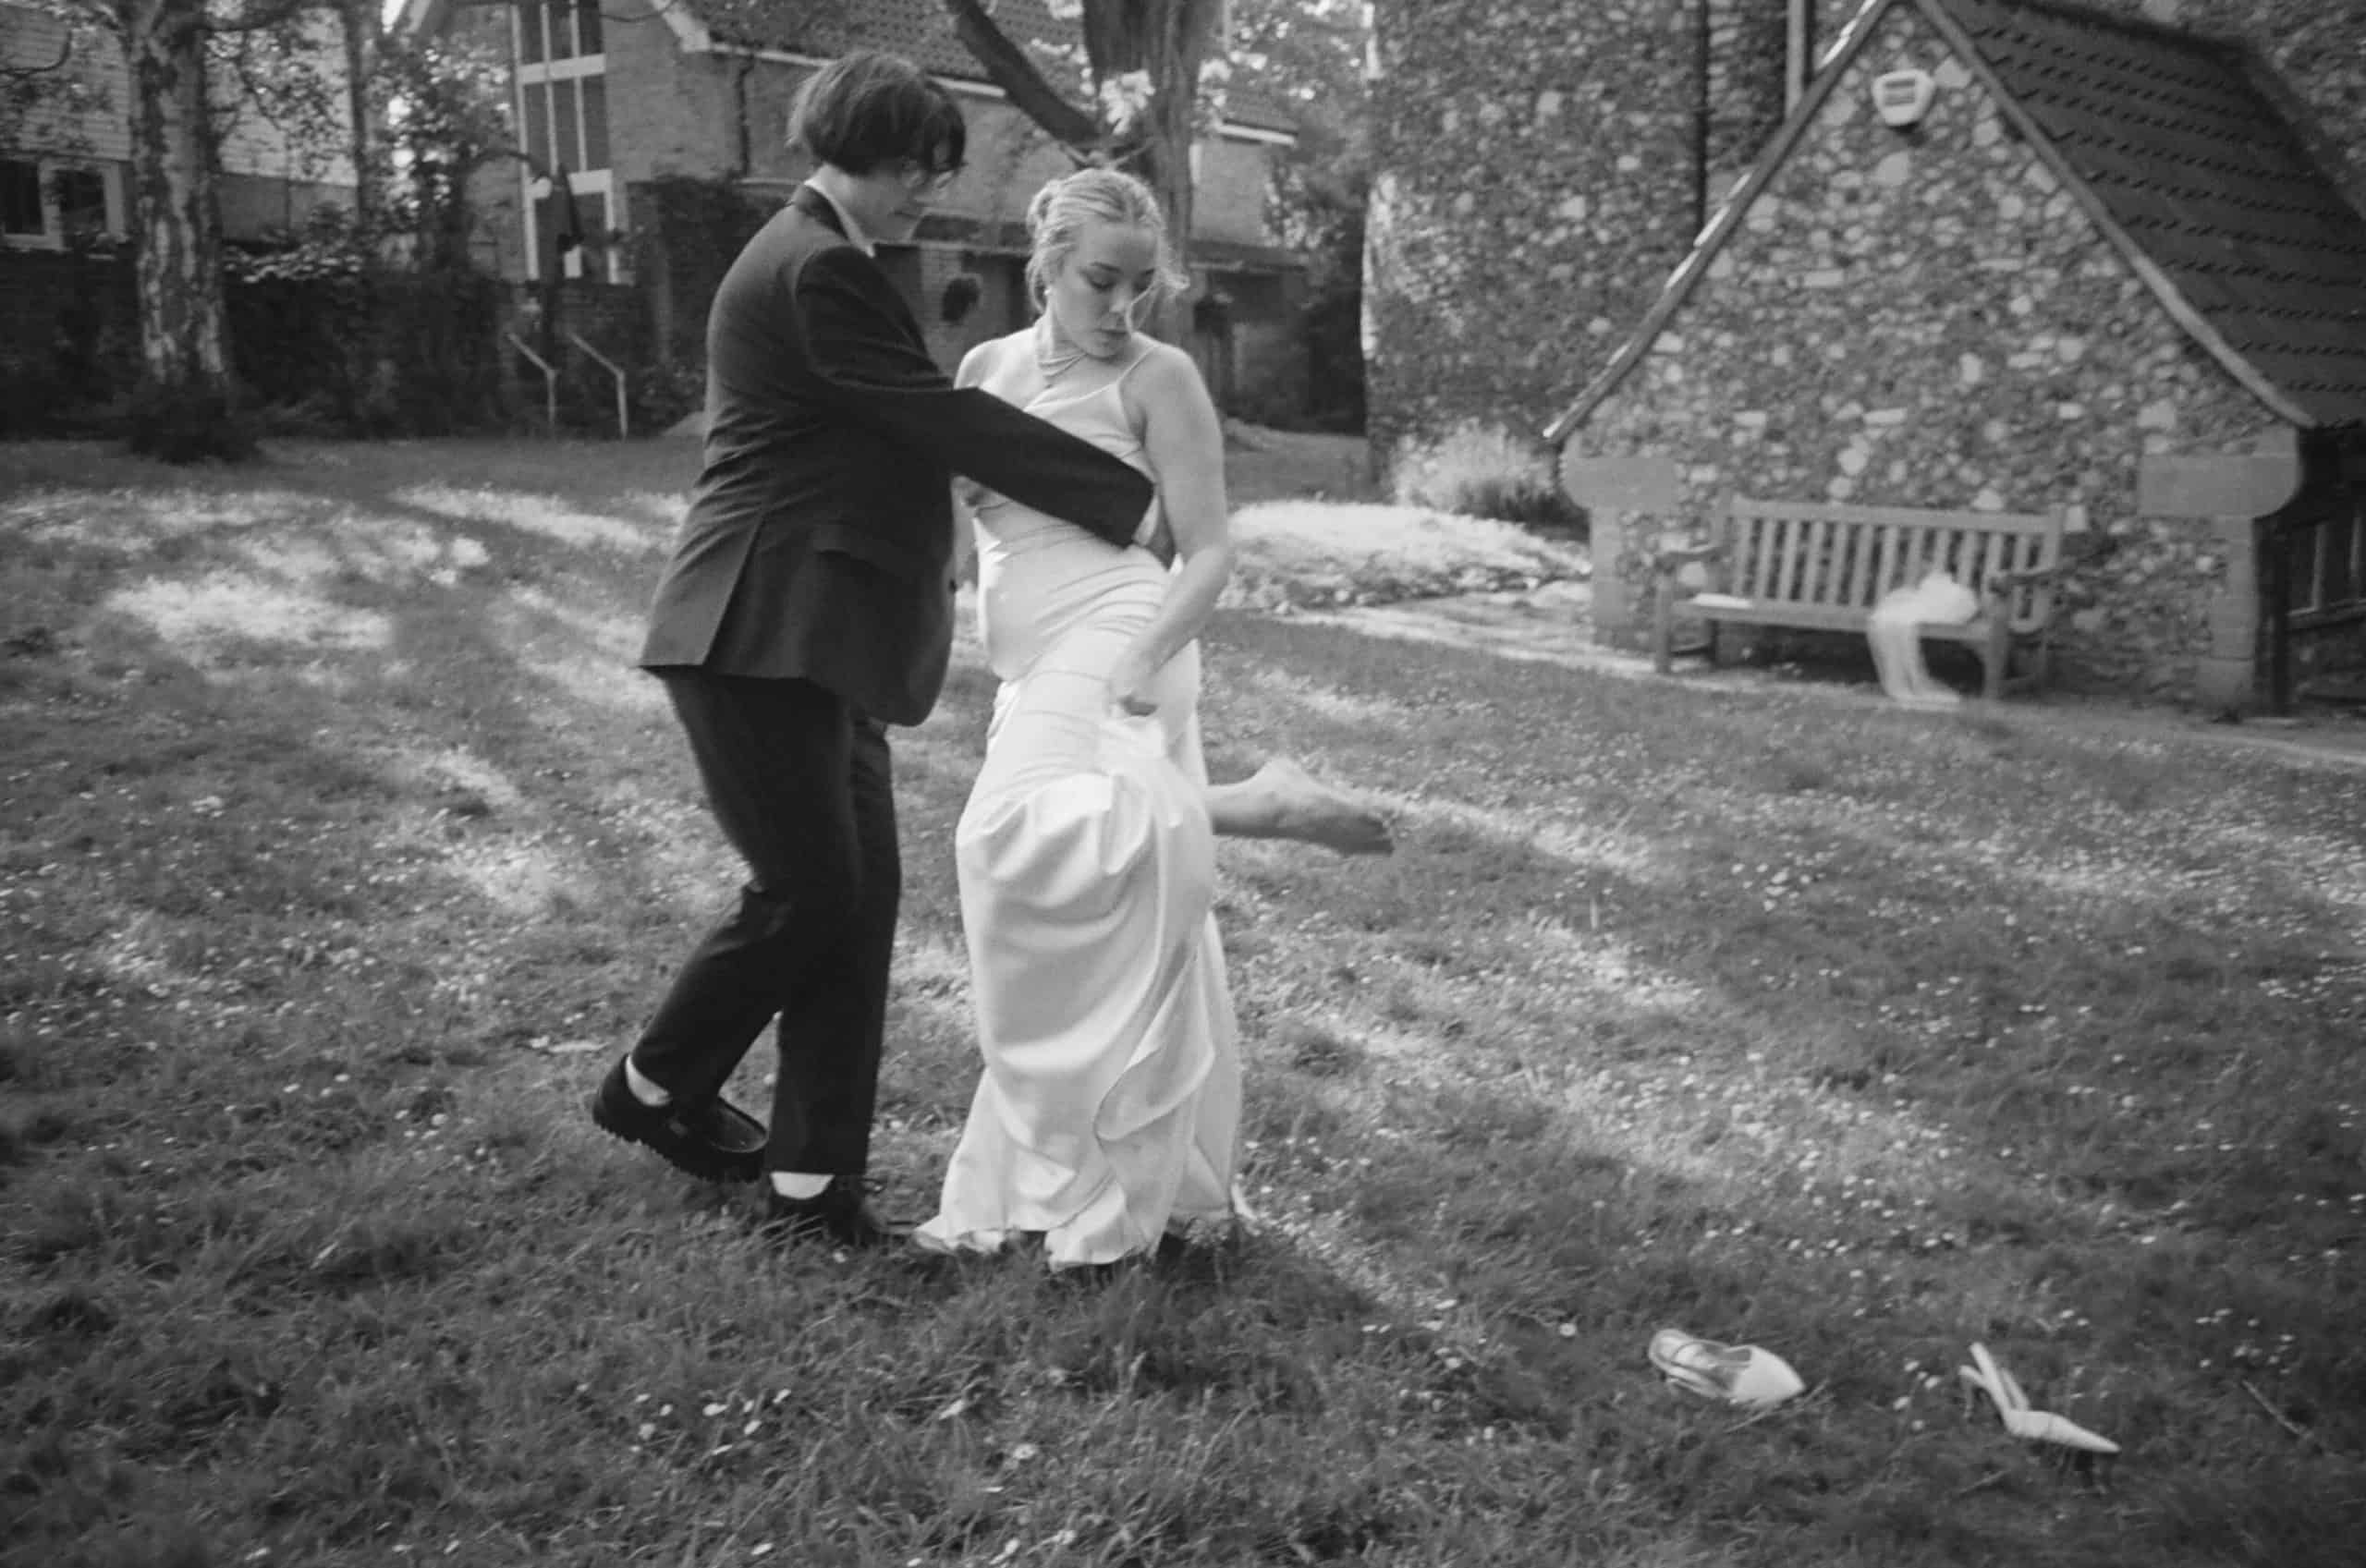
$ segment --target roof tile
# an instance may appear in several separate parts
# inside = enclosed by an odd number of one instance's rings
[[[2228,345],[2313,419],[2331,425],[2366,421],[2366,224],[2252,77],[2261,67],[2238,46],[2140,21],[2040,0],[1936,0],[1972,40],[2006,91],[2027,110],[2113,218]]]

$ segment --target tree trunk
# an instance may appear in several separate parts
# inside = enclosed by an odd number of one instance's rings
[[[220,221],[204,53],[204,0],[116,0],[116,18],[129,75],[136,244],[135,264],[143,379],[130,433],[133,448],[177,461],[246,455],[253,444],[236,419],[226,344]]]
[[[1149,75],[1153,90],[1139,129],[1142,152],[1138,170],[1157,194],[1165,217],[1171,255],[1178,269],[1188,268],[1194,213],[1195,178],[1191,164],[1201,70],[1213,39],[1221,0],[1170,0],[1166,5],[1146,6],[1140,33],[1139,67]],[[1169,343],[1189,346],[1192,302],[1177,294],[1163,302],[1153,333]]]
[[[351,158],[355,176],[354,228],[364,244],[374,247],[382,202],[369,81],[378,36],[377,0],[343,0],[337,10],[346,67]]]
[[[1140,119],[1112,144],[1093,117],[1063,99],[993,20],[982,0],[943,0],[961,40],[994,82],[1033,122],[1079,155],[1117,153],[1116,161],[1152,184],[1166,218],[1172,259],[1179,269],[1188,267],[1195,190],[1189,153],[1195,137],[1200,70],[1223,30],[1226,0],[1085,0],[1080,21],[1094,85],[1132,71],[1147,73],[1153,95]],[[1152,325],[1153,334],[1178,345],[1188,344],[1191,305],[1187,298],[1169,298]]]

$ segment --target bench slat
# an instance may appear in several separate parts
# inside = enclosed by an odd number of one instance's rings
[[[1983,585],[1993,577],[2011,568],[2012,548],[2014,541],[2003,534],[1990,533],[1986,537],[1981,552],[1978,574],[1970,580],[1976,586]]]
[[[1685,602],[1683,611],[1705,620],[1744,625],[1780,626],[1796,629],[1862,633],[1869,624],[1869,613],[1835,607],[1803,605],[1769,605],[1745,600],[1728,603],[1719,595]],[[1988,618],[1983,616],[1966,623],[1925,625],[1919,629],[1921,637],[1978,644],[1987,638]]]
[[[1695,602],[1685,605],[1686,612],[1712,620],[1759,625],[1779,625],[1802,628],[1855,632],[1862,630],[1868,622],[1866,613],[1848,609],[1791,604],[1770,604],[1751,601],[1738,606],[1714,602],[1703,605]]]
[[[1775,597],[1786,603],[1801,602],[1807,597],[1801,590],[1804,547],[1810,525],[1807,519],[1787,519],[1782,526],[1782,548],[1777,569]]]
[[[1902,524],[1913,529],[1968,528],[1980,531],[2044,535],[2057,526],[2052,514],[1995,513],[1873,506],[1835,502],[1818,503],[1779,501],[1736,496],[1725,508],[1729,515],[1785,518],[1811,518],[1820,517],[1860,525]]]
[[[1773,573],[1775,557],[1774,540],[1782,525],[1776,519],[1758,518],[1750,523],[1751,573],[1749,582],[1750,597],[1762,600],[1773,597],[1774,583]]]
[[[1836,580],[1836,591],[1839,602],[1850,604],[1861,602],[1871,565],[1871,539],[1865,529],[1849,529],[1842,532],[1840,544],[1835,550],[1835,566],[1840,568]]]
[[[1810,603],[1831,603],[1835,602],[1832,556],[1833,526],[1825,519],[1814,519],[1809,523],[1806,550],[1805,573],[1800,597]]]

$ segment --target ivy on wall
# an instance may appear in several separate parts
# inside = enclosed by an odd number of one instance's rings
[[[244,388],[283,428],[345,436],[434,435],[498,427],[506,418],[494,342],[500,285],[480,273],[441,268],[407,272],[320,260],[294,264],[274,257],[262,265],[230,269],[226,299],[236,368]]]
[[[470,272],[433,268],[409,272],[371,264],[348,249],[310,243],[268,252],[231,252],[225,257],[226,300],[233,366],[245,401],[261,411],[266,430],[321,435],[426,435],[501,428],[508,422],[498,357],[499,281]],[[0,286],[47,315],[44,340],[18,332],[0,353],[0,428],[16,434],[99,435],[116,432],[140,376],[136,313],[128,249],[106,245],[67,254],[0,255]]]
[[[656,297],[652,305],[664,330],[653,350],[659,359],[703,365],[705,320],[717,286],[738,253],[781,205],[778,200],[753,197],[733,180],[666,176],[630,186],[629,203],[637,217],[636,273]]]

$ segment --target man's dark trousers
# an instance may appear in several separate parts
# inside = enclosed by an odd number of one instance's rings
[[[632,1054],[636,1066],[678,1098],[701,1099],[718,1091],[769,1022],[779,1017],[779,1062],[765,1165],[770,1171],[860,1173],[866,1166],[901,884],[888,743],[883,726],[822,687],[801,679],[747,677],[677,668],[658,671],[689,742],[715,820],[750,870],[735,907],[709,932],[680,970]]]

